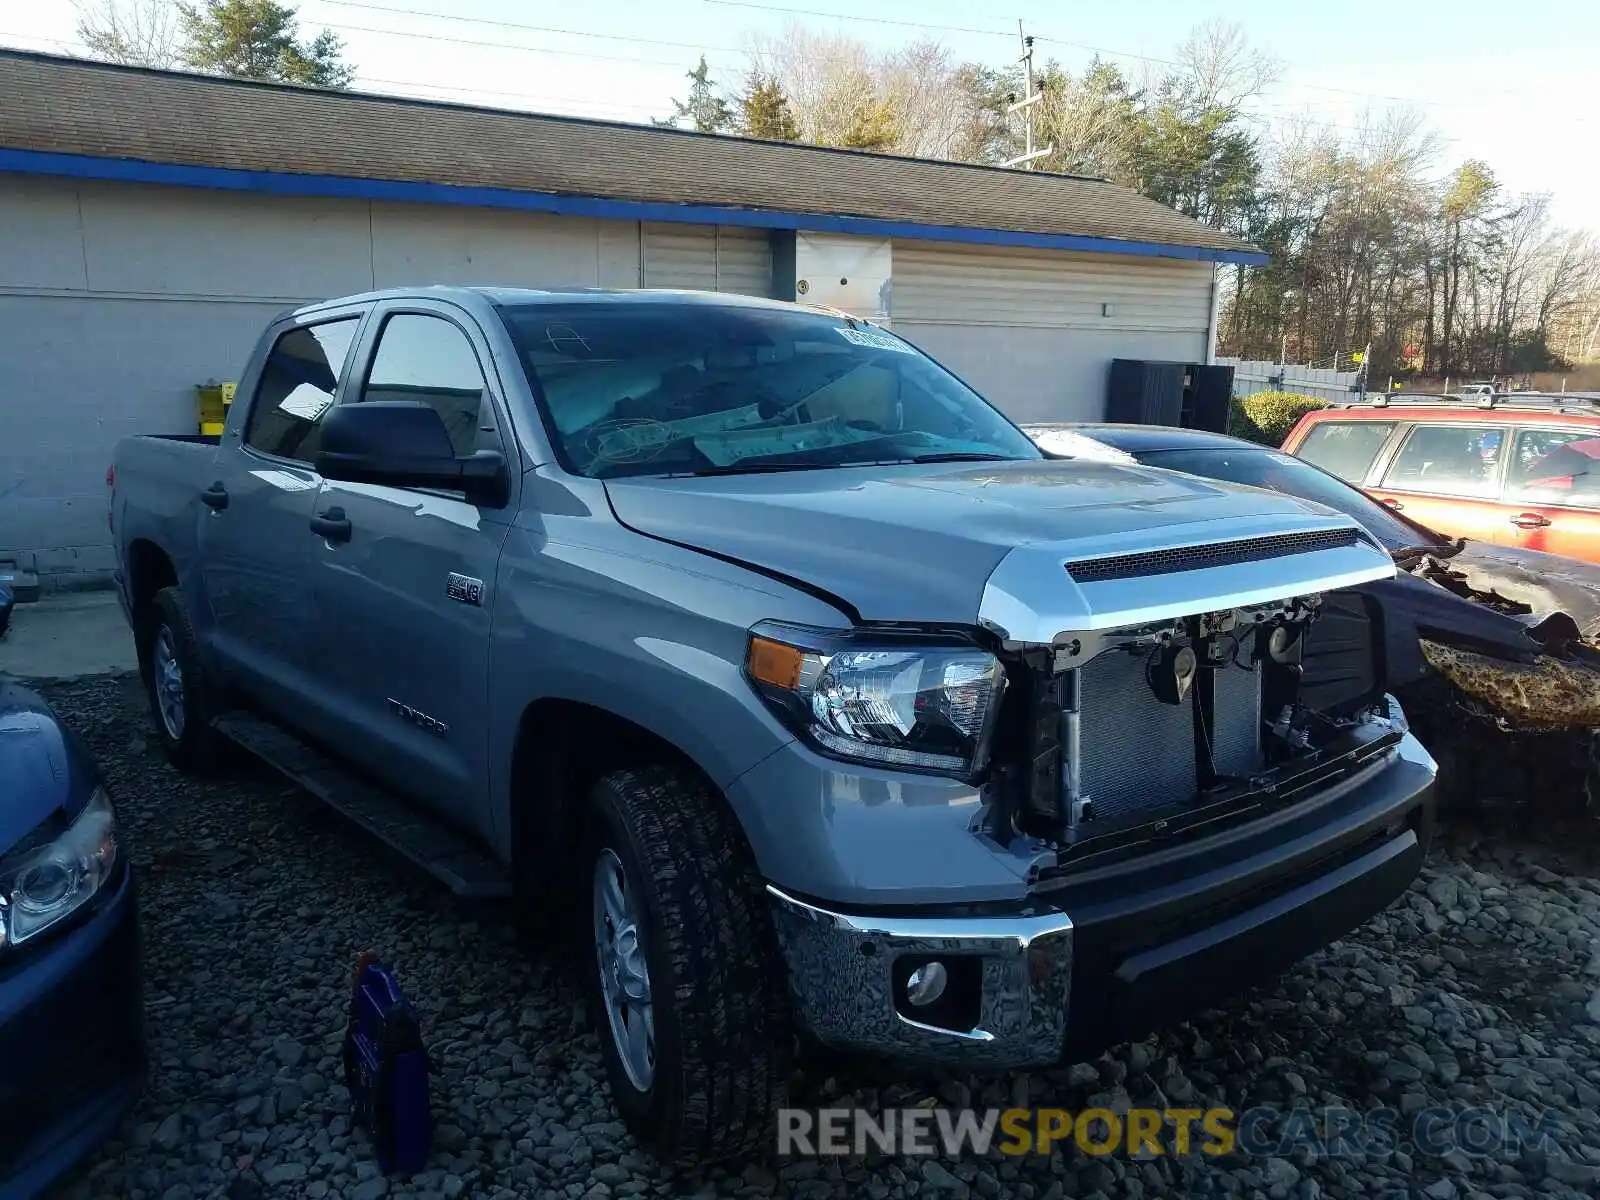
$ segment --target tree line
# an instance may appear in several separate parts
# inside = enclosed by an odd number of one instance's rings
[[[1163,63],[1148,62],[1137,73],[1098,58],[1077,74],[1048,59],[1034,70],[1033,144],[1050,148],[1033,169],[1110,179],[1258,246],[1271,257],[1267,266],[1227,268],[1219,326],[1220,352],[1248,358],[1339,366],[1370,345],[1370,376],[1513,376],[1594,358],[1600,349],[1600,245],[1592,233],[1556,227],[1547,195],[1514,193],[1479,159],[1446,165],[1440,139],[1414,110],[1368,113],[1349,129],[1306,119],[1265,121],[1254,104],[1278,82],[1281,68],[1234,24],[1216,20],[1196,27]],[[1007,163],[1024,150],[1023,118],[1008,109],[1031,91],[1019,64],[961,61],[940,41],[923,38],[883,52],[850,37],[793,24],[749,43],[749,69],[738,79],[715,78],[703,55],[688,73],[685,93],[656,124],[698,131],[988,165]],[[339,89],[356,75],[332,31],[301,35],[293,8],[273,0],[80,0],[79,37],[98,58]]]
[[[1600,247],[1592,233],[1556,227],[1548,195],[1513,193],[1481,159],[1445,165],[1441,140],[1415,111],[1368,112],[1349,129],[1307,119],[1265,122],[1253,104],[1279,80],[1280,68],[1235,25],[1215,20],[1194,29],[1167,61],[1136,74],[1100,58],[1075,75],[1052,60],[1035,69],[1034,145],[1051,148],[1034,169],[1110,179],[1256,245],[1272,257],[1268,266],[1229,268],[1224,283],[1218,349],[1237,357],[1344,366],[1371,345],[1370,376],[1507,376],[1559,368],[1600,351]],[[1023,122],[1007,108],[1030,93],[1020,65],[960,62],[937,40],[919,40],[882,54],[847,36],[816,32],[798,24],[752,44],[750,71],[729,86],[713,77],[703,57],[689,74],[686,93],[663,124],[705,131],[997,166],[1023,153]]]
[[[344,89],[353,81],[356,69],[345,61],[342,40],[329,29],[307,38],[300,34],[295,9],[272,0],[116,0],[74,0],[78,12],[77,35],[95,57],[120,64],[168,69],[179,68],[239,78]]]

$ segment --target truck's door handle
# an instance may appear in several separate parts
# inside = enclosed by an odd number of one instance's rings
[[[309,524],[313,532],[331,541],[348,541],[352,534],[352,524],[341,507],[335,506],[327,509],[311,518]]]
[[[1510,523],[1519,528],[1528,529],[1551,526],[1551,519],[1536,513],[1524,512],[1510,518]]]
[[[201,501],[213,510],[219,511],[227,508],[229,501],[229,495],[222,481],[218,480],[200,494]]]
[[[1403,511],[1403,504],[1397,500],[1390,498],[1381,499],[1382,504],[1394,511]]]

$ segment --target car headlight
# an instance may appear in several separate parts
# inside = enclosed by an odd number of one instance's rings
[[[64,831],[44,845],[0,866],[0,946],[24,943],[73,914],[89,901],[111,876],[118,854],[114,815],[108,795],[97,787],[85,807]]]
[[[1004,668],[992,654],[969,645],[940,645],[884,639],[867,644],[843,635],[765,623],[752,630],[746,657],[746,674],[758,692],[795,729],[823,751],[838,757],[885,766],[969,776],[986,766],[990,742],[1005,686]]]

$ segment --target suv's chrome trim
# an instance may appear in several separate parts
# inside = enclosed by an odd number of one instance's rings
[[[1059,643],[1078,635],[1305,596],[1394,577],[1396,569],[1390,556],[1352,519],[1332,514],[1299,518],[1285,515],[1179,525],[1088,539],[1079,538],[1015,547],[1000,561],[986,583],[979,609],[980,622],[1010,645]],[[1263,559],[1152,575],[1077,582],[1068,573],[1069,562],[1231,543],[1288,534],[1331,532],[1350,529],[1358,533],[1352,544]]]

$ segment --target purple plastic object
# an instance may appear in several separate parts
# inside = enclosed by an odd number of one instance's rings
[[[361,955],[356,967],[344,1046],[344,1077],[352,1097],[354,1122],[366,1130],[385,1175],[408,1175],[422,1170],[431,1154],[433,1126],[428,1085],[428,1062],[416,1013],[391,971],[370,952]]]

